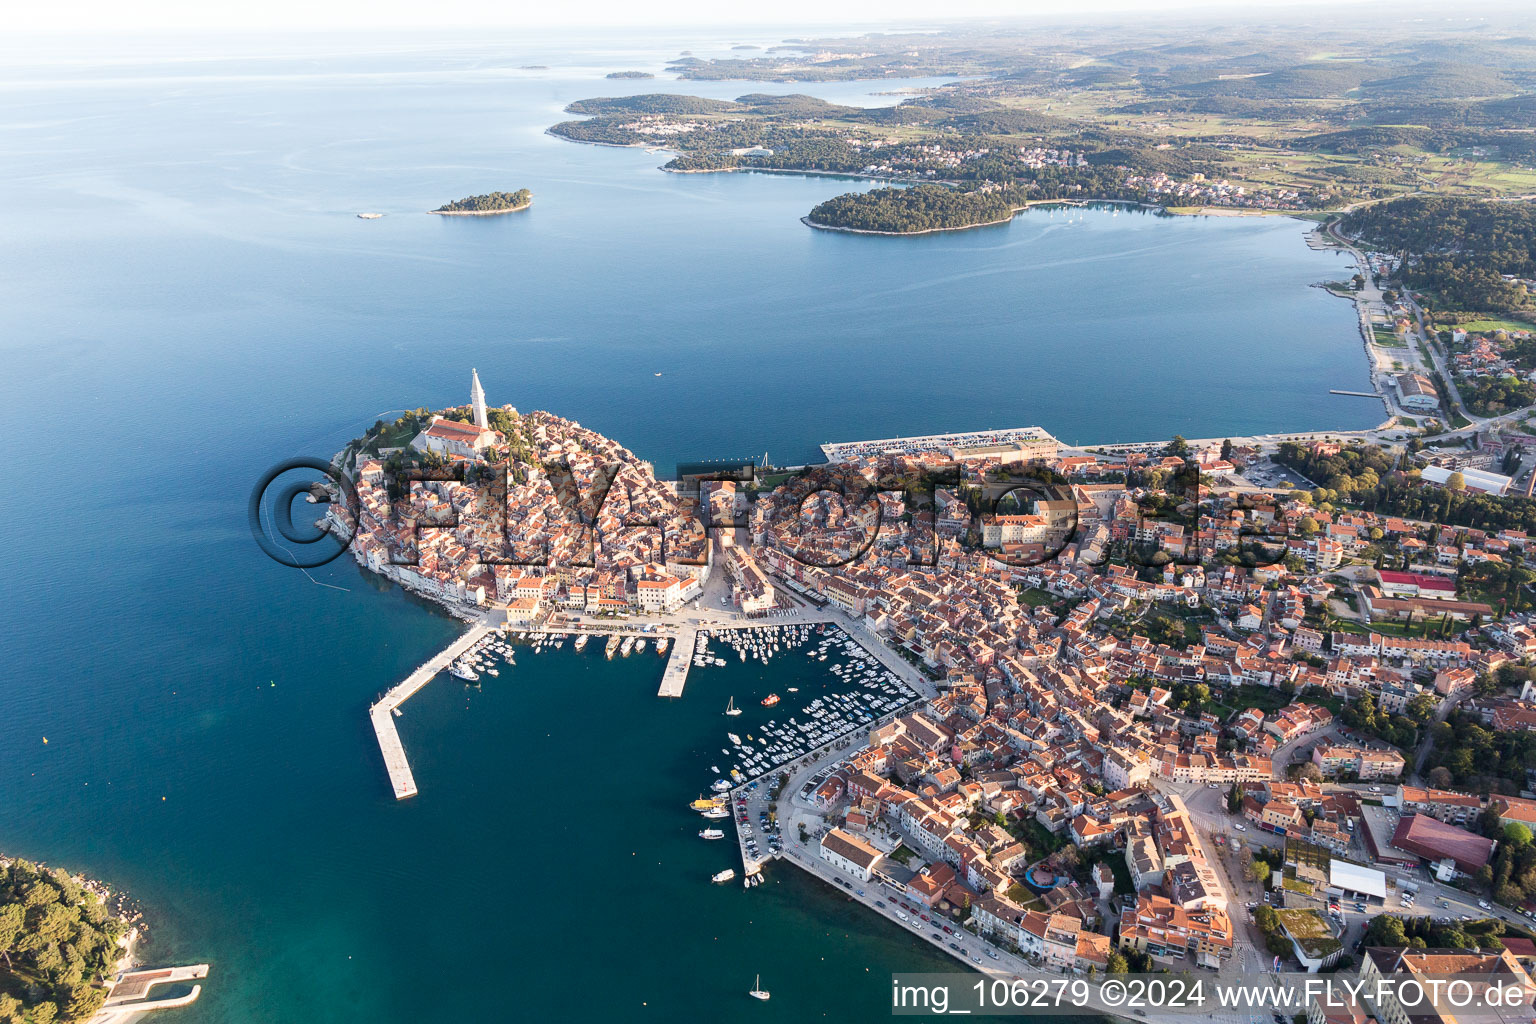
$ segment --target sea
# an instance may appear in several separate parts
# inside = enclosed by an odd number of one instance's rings
[[[1328,391],[1370,389],[1352,306],[1310,285],[1354,272],[1340,256],[1308,250],[1305,221],[1276,217],[1175,217],[1126,208],[1032,209],[1005,226],[911,239],[819,233],[798,220],[819,201],[872,182],[800,175],[660,173],[667,153],[574,144],[545,133],[573,99],[653,90],[710,96],[804,92],[845,104],[889,104],[949,79],[810,84],[675,81],[664,65],[685,50],[704,58],[781,42],[791,30],[651,31],[625,33],[6,39],[0,43],[0,414],[12,467],[0,504],[7,553],[0,633],[0,851],[69,867],[132,893],[148,908],[150,962],[210,962],[204,993],[175,1023],[876,1019],[888,1013],[891,971],[953,970],[954,961],[791,868],[771,867],[764,887],[710,886],[708,875],[734,863],[731,843],[703,843],[687,806],[722,755],[727,698],[752,708],[767,690],[827,683],[820,662],[696,670],[681,701],[658,700],[661,659],[546,650],[474,691],[445,676],[411,699],[399,724],[422,794],[394,802],[365,713],[370,702],[457,634],[457,622],[342,559],[305,573],[266,559],[247,531],[246,496],[265,469],[290,456],[327,456],[382,416],[466,401],[473,366],[493,403],[552,410],[620,440],[664,474],[684,460],[765,456],[780,465],[815,461],[822,441],[1039,424],[1071,443],[1371,426],[1382,406]],[[495,218],[439,218],[423,212],[462,195],[528,187],[532,210]],[[607,80],[623,70],[653,71],[655,80]],[[745,998],[758,974],[771,1003]]]

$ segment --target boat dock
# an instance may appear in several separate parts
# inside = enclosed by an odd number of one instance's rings
[[[1382,396],[1374,392],[1367,392],[1351,390],[1335,389],[1330,389],[1329,393],[1335,395],[1351,396],[1375,399],[1380,400]]]
[[[182,995],[160,999],[149,999],[150,989],[169,984],[179,984],[206,978],[210,969],[208,963],[178,967],[134,970],[122,973],[113,981],[102,1007],[90,1020],[90,1024],[115,1024],[147,1011],[180,1007],[191,1004],[200,996],[201,986],[193,983],[189,992]]]
[[[490,625],[482,623],[473,626],[446,648],[419,667],[404,681],[389,691],[370,708],[370,716],[396,799],[401,800],[417,795],[418,791],[394,721],[393,711],[401,705],[493,629]]]
[[[658,693],[659,697],[681,697],[694,653],[697,631],[696,626],[684,625],[679,627],[673,639],[662,681]]]

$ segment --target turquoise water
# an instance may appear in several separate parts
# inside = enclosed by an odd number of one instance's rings
[[[1346,273],[1341,260],[1305,249],[1300,222],[1035,210],[1000,228],[910,240],[814,233],[797,220],[820,199],[860,184],[797,176],[662,175],[663,154],[573,145],[542,134],[573,98],[663,88],[727,97],[754,90],[807,91],[843,102],[894,103],[901,85],[605,82],[606,71],[659,65],[682,47],[706,56],[740,40],[614,40],[249,41],[197,62],[80,48],[61,61],[9,42],[0,74],[1,412],[13,468],[0,508],[10,552],[0,646],[0,849],[78,867],[137,893],[158,923],[153,954],[214,963],[209,988],[183,1022],[559,1019],[847,1017],[883,1013],[886,973],[944,964],[897,931],[787,870],[752,892],[702,883],[729,851],[699,841],[684,805],[719,758],[720,710],[747,665],[698,675],[681,703],[655,699],[661,661],[545,654],[477,694],[434,683],[400,721],[423,795],[401,806],[390,800],[365,707],[449,638],[456,625],[339,561],[307,578],[264,559],[245,532],[245,490],[270,463],[295,454],[327,454],[390,407],[463,401],[475,365],[493,401],[553,409],[618,438],[663,469],[682,459],[755,454],[810,460],[819,441],[1038,422],[1071,442],[1368,425],[1381,415],[1375,404],[1326,394],[1367,384],[1350,306],[1306,285]],[[526,186],[536,193],[532,212],[503,218],[435,218],[417,212],[469,193]],[[748,1006],[742,993],[759,970],[774,1003]]]

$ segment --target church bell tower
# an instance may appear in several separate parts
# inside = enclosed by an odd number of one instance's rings
[[[472,368],[472,376],[471,399],[473,414],[473,422],[480,430],[489,430],[484,392],[477,371]]]

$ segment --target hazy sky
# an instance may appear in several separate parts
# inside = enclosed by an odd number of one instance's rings
[[[0,31],[82,32],[235,29],[296,30],[343,28],[361,30],[406,27],[612,26],[649,24],[748,25],[878,24],[905,21],[932,23],[941,19],[1050,15],[1095,12],[1225,8],[1247,13],[1258,7],[1295,7],[1304,4],[1338,4],[1362,0],[1219,0],[950,0],[937,4],[929,0],[777,0],[765,5],[723,3],[718,0],[555,0],[546,4],[489,0],[29,0],[21,0],[0,16]]]

